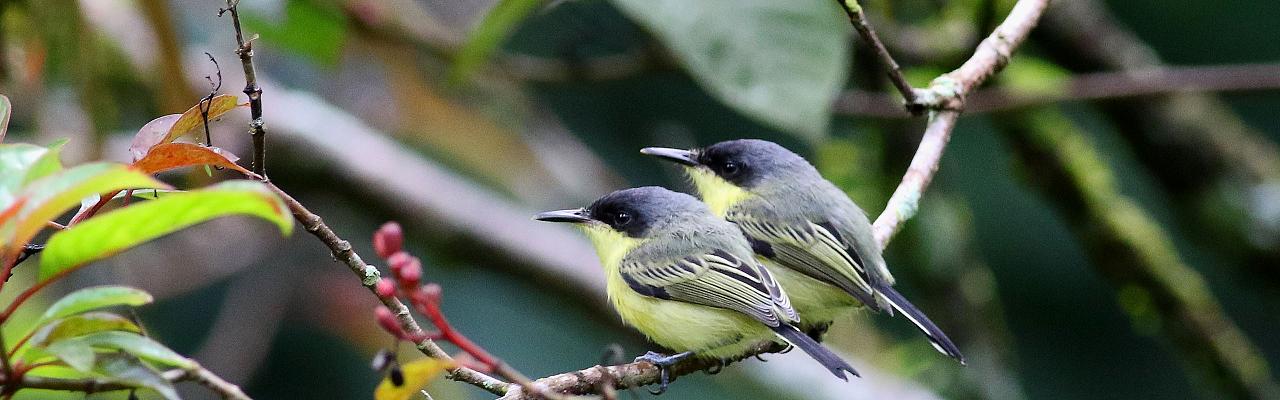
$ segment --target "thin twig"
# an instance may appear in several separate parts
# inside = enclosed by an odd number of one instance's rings
[[[14,388],[21,389],[37,389],[91,393],[137,389],[142,387],[104,378],[73,379],[23,375],[17,382],[13,382]],[[161,377],[171,382],[191,381],[202,385],[217,393],[222,399],[239,400],[252,400],[244,394],[238,386],[225,381],[206,369],[198,366],[189,370],[175,369],[161,373]],[[6,379],[5,384],[10,385]]]
[[[180,380],[188,380],[199,384],[219,394],[223,399],[238,400],[252,400],[241,389],[240,387],[224,380],[220,377],[208,370],[202,367],[198,367],[187,371]]]
[[[281,198],[294,216],[307,232],[315,236],[328,247],[335,258],[344,264],[361,279],[362,284],[377,297],[376,286],[381,274],[376,267],[366,264],[353,249],[350,243],[340,237],[316,215],[283,190],[268,181],[264,183]],[[405,305],[396,297],[380,298],[383,304],[396,316],[405,332],[421,339],[414,344],[426,356],[452,362],[452,357],[425,335],[423,330]],[[497,395],[504,395],[510,385],[472,369],[460,366],[456,366],[449,370],[449,379],[471,384]]]
[[[889,52],[875,31],[867,20],[857,0],[836,0],[841,6],[849,18],[851,23],[857,32],[867,41],[886,68],[889,79],[902,96],[905,102],[906,109],[913,114],[921,114],[925,109],[917,101],[916,89],[912,87],[903,74],[899,65]]]
[[[209,92],[198,104],[201,114],[206,142],[205,143],[206,146],[213,146],[211,139],[211,133],[209,127],[209,113],[212,103],[212,101],[216,94],[221,88],[223,82],[220,66],[216,59],[210,53],[206,52],[204,53],[215,67],[217,77],[216,81],[210,76],[205,77],[209,82],[211,88]]]
[[[874,226],[876,240],[883,248],[894,234],[900,230],[903,222],[916,214],[922,193],[932,180],[960,113],[964,106],[965,96],[1006,65],[1013,52],[1026,38],[1048,6],[1049,0],[1019,0],[1001,24],[978,47],[971,58],[955,70],[934,79],[929,88],[921,91],[920,102],[937,111],[931,117],[920,145],[902,181],[892,195],[884,211],[876,220]]]
[[[253,139],[253,152],[251,169],[255,174],[265,177],[266,133],[262,116],[262,90],[257,83],[255,68],[253,62],[253,38],[246,41],[242,30],[237,8],[239,0],[226,0],[227,7],[219,11],[219,16],[229,12],[232,19],[238,46],[236,53],[240,58],[245,75],[246,85],[243,91],[248,97],[251,111],[250,133]]]

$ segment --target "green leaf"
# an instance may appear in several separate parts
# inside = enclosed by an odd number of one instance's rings
[[[28,357],[41,357],[43,352],[28,353],[22,350],[29,348],[41,348],[52,342],[102,331],[121,331],[137,333],[141,332],[140,328],[130,320],[119,315],[107,312],[88,312],[83,314],[71,316],[51,321],[35,330],[30,338],[19,351],[17,359],[35,362]]]
[[[124,354],[110,354],[99,357],[93,368],[94,372],[116,382],[148,388],[157,392],[166,399],[175,400],[181,399],[172,383],[165,379],[160,373],[137,358]]]
[[[4,138],[6,135],[11,116],[12,106],[10,99],[6,96],[0,93],[0,142],[3,142]]]
[[[47,151],[30,166],[25,175],[22,182],[24,185],[62,170],[63,166],[60,159],[62,147],[70,140],[62,139],[55,142],[49,146]]]
[[[671,50],[682,65],[707,91],[732,108],[763,123],[808,139],[817,139],[825,135],[831,118],[832,102],[842,87],[848,73],[850,27],[845,15],[836,3],[829,0],[611,0],[624,13],[651,32]]]
[[[22,186],[28,170],[50,150],[46,148],[29,144],[21,143],[17,144],[0,144],[0,211],[13,204],[18,192]]]
[[[48,308],[41,318],[41,323],[98,309],[115,306],[138,306],[151,303],[153,299],[151,295],[139,289],[122,286],[99,286],[80,289],[63,297]]]
[[[168,367],[187,369],[194,368],[197,364],[193,361],[180,355],[161,344],[151,339],[132,332],[110,331],[104,331],[54,342],[47,347],[48,351],[56,355],[70,366],[82,371],[87,371],[91,369],[96,358],[95,349],[114,350],[120,350],[154,363]]]
[[[541,4],[543,0],[500,0],[480,22],[459,51],[449,74],[449,79],[456,82],[465,79],[488,61],[520,23]]]
[[[261,183],[249,181],[229,181],[197,191],[170,194],[159,199],[137,204],[100,215],[51,236],[41,256],[38,280],[43,281],[75,269],[87,263],[105,258],[142,243],[215,218],[236,214],[255,216],[274,223],[287,236],[293,228],[291,215],[281,200]]]
[[[45,227],[47,221],[54,219],[71,207],[79,205],[83,198],[97,194],[131,188],[168,188],[168,186],[145,174],[121,164],[107,163],[90,163],[61,171],[37,180],[26,186],[18,195],[15,204],[20,207],[11,221],[0,217],[0,244],[18,246],[27,242]]]

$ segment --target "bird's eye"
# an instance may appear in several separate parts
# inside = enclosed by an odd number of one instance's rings
[[[625,212],[618,212],[614,217],[614,222],[616,226],[624,226],[628,224],[632,221],[632,217],[629,213]]]
[[[730,176],[735,175],[741,170],[737,162],[731,161],[727,161],[722,165],[722,170],[724,174]]]

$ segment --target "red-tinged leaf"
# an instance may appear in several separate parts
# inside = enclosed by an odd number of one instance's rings
[[[144,172],[152,174],[183,167],[201,165],[212,165],[235,170],[246,175],[251,175],[251,172],[236,164],[238,157],[222,149],[187,143],[167,143],[155,146],[141,159],[134,162],[133,166]]]
[[[14,217],[0,225],[0,243],[7,249],[20,247],[26,243],[45,227],[47,222],[80,203],[81,199],[96,194],[134,188],[169,188],[169,186],[137,170],[124,165],[112,163],[90,163],[61,171],[37,180],[26,186],[18,196],[25,204],[19,209]]]
[[[203,125],[203,121],[201,107],[199,103],[183,113],[163,116],[152,121],[138,131],[129,149],[135,161],[144,157],[151,149],[160,144],[170,143]],[[247,106],[247,103],[241,104],[234,95],[217,95],[208,104],[208,119],[211,121],[241,106]]]
[[[172,114],[157,118],[147,123],[137,132],[130,146],[130,153],[135,161],[143,158],[151,148],[164,142],[170,130],[182,115],[180,114]]]
[[[12,108],[11,102],[7,96],[0,94],[0,142],[2,142],[7,132],[7,130],[10,120]]]
[[[167,135],[165,142],[171,142],[203,125],[200,103],[183,113],[170,129]],[[247,106],[247,103],[242,104],[238,102],[237,96],[232,95],[219,95],[214,97],[209,103],[208,114],[208,119],[211,121],[241,106]]]
[[[19,198],[12,204],[6,209],[0,211],[0,226],[4,226],[10,218],[17,214],[18,211],[21,210],[27,199]]]

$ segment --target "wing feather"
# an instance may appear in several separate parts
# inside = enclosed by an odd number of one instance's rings
[[[768,272],[753,260],[745,261],[722,250],[716,250],[673,260],[645,261],[624,259],[620,272],[628,285],[638,293],[648,296],[734,310],[745,314],[772,327],[798,321],[798,317],[782,289]]]
[[[829,224],[805,220],[799,223],[786,225],[753,215],[742,208],[735,208],[728,211],[726,219],[737,224],[751,241],[763,244],[753,244],[753,249],[767,249],[773,254],[760,254],[778,261],[783,265],[830,284],[839,287],[865,304],[884,310],[889,306],[887,299],[877,292],[883,283],[876,273],[868,274],[862,258]]]

